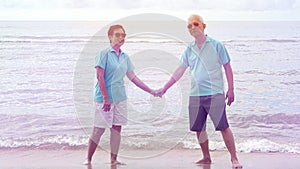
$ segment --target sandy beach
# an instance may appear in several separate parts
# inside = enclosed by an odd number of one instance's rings
[[[187,168],[192,169],[230,169],[231,167],[228,153],[221,151],[213,151],[211,154],[213,162],[211,165],[194,165],[193,161],[199,160],[200,150],[171,150],[163,154],[147,158],[140,158],[133,156],[139,151],[138,154],[145,150],[138,150],[130,151],[131,157],[120,157],[119,160],[126,163],[128,165],[114,167],[109,164],[109,154],[103,150],[99,150],[96,152],[91,166],[81,165],[85,158],[86,150],[12,150],[0,150],[0,169],[72,169],[118,169],[116,168],[125,169],[183,169]],[[239,159],[245,169],[296,169],[300,167],[299,154],[279,153],[238,153]],[[144,153],[150,154],[149,151]],[[154,150],[152,154],[156,154]]]

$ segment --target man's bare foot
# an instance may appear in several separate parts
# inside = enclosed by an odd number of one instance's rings
[[[127,165],[125,163],[121,162],[120,162],[116,160],[117,161],[111,161],[111,165]]]
[[[86,159],[83,163],[83,165],[91,165],[91,160]]]
[[[240,164],[239,163],[237,160],[233,160],[235,161],[232,161],[232,169],[241,169],[244,167]]]
[[[197,164],[211,164],[212,162],[210,158],[205,158],[207,159],[202,159],[193,163]]]

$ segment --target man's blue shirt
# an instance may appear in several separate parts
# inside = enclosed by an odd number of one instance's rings
[[[186,68],[190,67],[191,76],[192,74],[191,81],[191,89],[190,96],[207,96],[217,94],[219,93],[222,94],[224,93],[224,85],[222,71],[222,66],[230,61],[229,55],[224,45],[220,42],[206,35],[206,40],[201,48],[198,47],[195,41],[191,42],[187,47],[183,53],[180,61],[179,66]]]

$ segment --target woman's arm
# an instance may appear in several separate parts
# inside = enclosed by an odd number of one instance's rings
[[[111,104],[109,100],[108,93],[107,91],[104,77],[105,69],[102,68],[98,66],[96,68],[96,74],[98,82],[98,85],[99,87],[104,100],[104,103],[102,108],[104,112],[110,111],[110,106]]]
[[[130,71],[132,72],[129,72],[126,74],[130,81],[131,81],[138,87],[147,92],[151,94],[154,94],[154,91],[150,88],[142,81],[135,75],[134,71]]]

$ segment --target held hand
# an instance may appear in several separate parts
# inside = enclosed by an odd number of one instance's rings
[[[104,101],[102,109],[105,113],[106,112],[110,111],[111,107],[111,105],[110,101],[106,100],[108,101]]]
[[[155,97],[160,97],[159,94],[159,90],[153,90],[152,96],[153,95]]]
[[[226,94],[226,99],[229,99],[227,101],[227,105],[230,106],[234,101],[234,92],[232,90],[228,90]]]
[[[158,96],[161,97],[165,94],[166,90],[165,92],[164,88],[162,88],[158,90]]]
[[[154,97],[158,96],[156,94],[156,90],[152,90],[151,88],[150,95],[151,93]]]
[[[154,96],[157,97],[162,97],[165,92],[163,88],[160,89],[156,90],[155,89]]]

